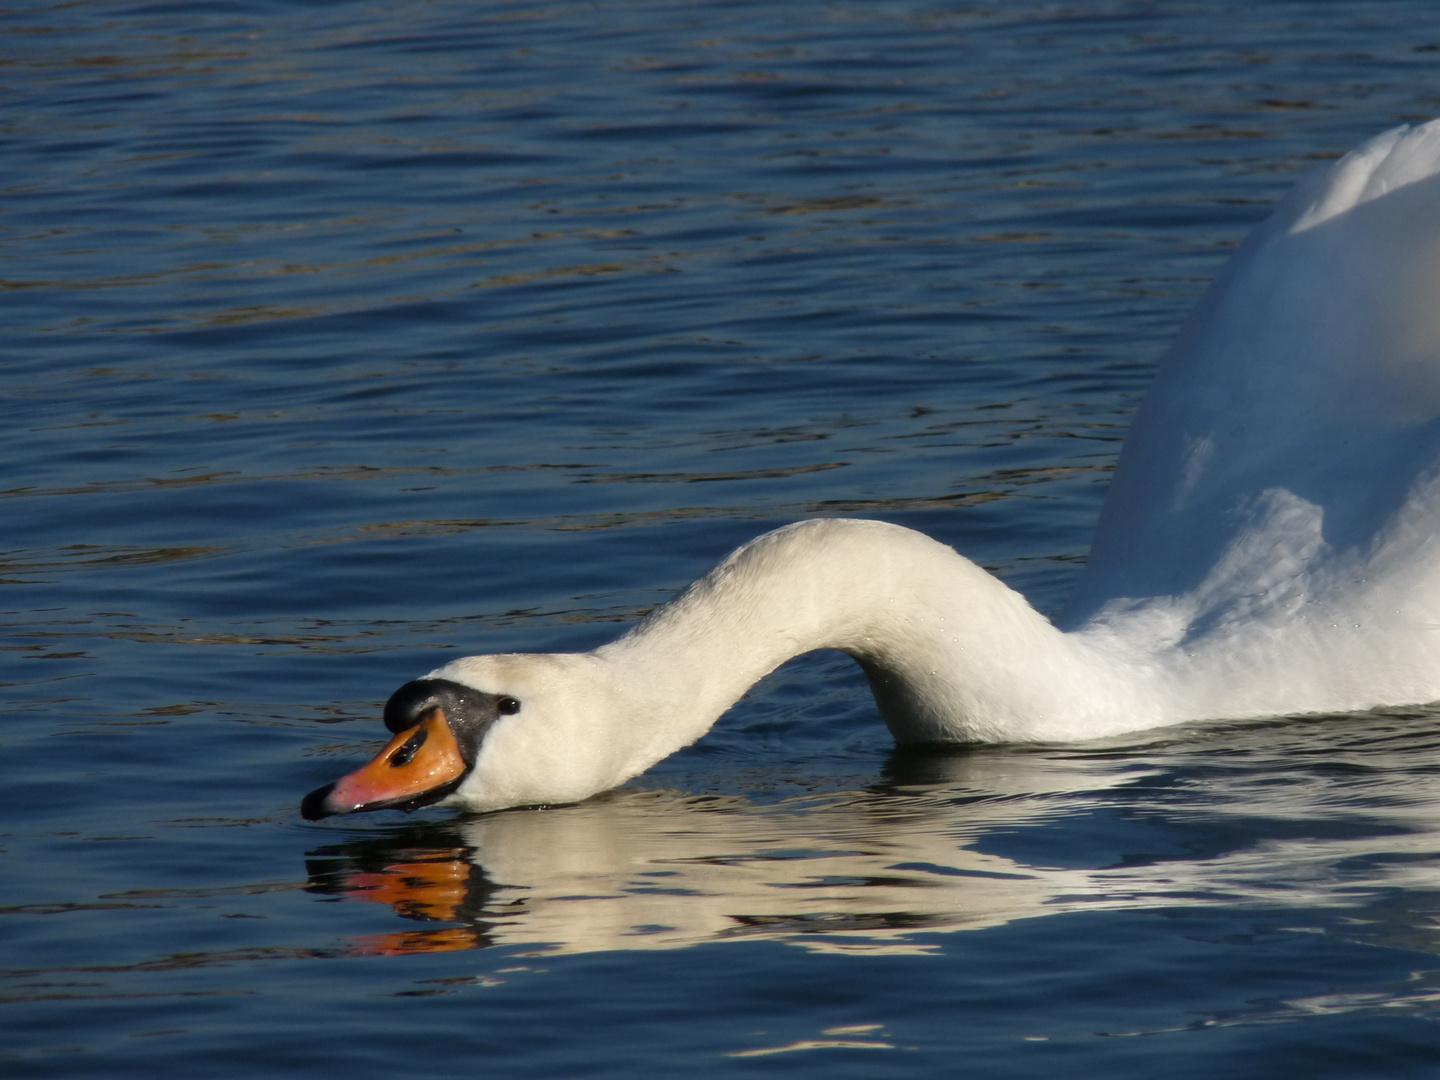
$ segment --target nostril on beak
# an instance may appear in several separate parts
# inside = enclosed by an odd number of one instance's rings
[[[427,740],[429,733],[426,728],[422,727],[416,731],[414,735],[398,748],[387,763],[393,768],[401,767],[408,764]]]

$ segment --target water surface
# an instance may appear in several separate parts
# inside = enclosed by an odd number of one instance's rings
[[[1074,583],[1125,427],[1166,343],[1225,256],[1298,175],[1388,126],[1440,114],[1440,24],[1420,1],[1214,3],[456,3],[28,5],[0,22],[0,267],[6,330],[0,361],[0,604],[6,781],[0,788],[0,1061],[6,1075],[637,1075],[1213,1077],[1430,1075],[1437,1050],[1440,728],[1425,710],[1184,727],[1098,744],[895,754],[858,672],[841,656],[804,657],[767,679],[703,740],[621,789],[579,806],[466,818],[436,810],[303,823],[297,798],[372,753],[391,689],[462,652],[591,648],[765,528],[820,515],[882,517],[950,542],[1054,613]]]

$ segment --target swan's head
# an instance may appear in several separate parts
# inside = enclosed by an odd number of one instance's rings
[[[413,809],[438,803],[476,811],[579,801],[620,782],[639,771],[615,739],[607,664],[594,654],[511,654],[466,657],[399,688],[384,708],[384,723],[395,737],[368,765],[306,795],[300,810],[307,819],[382,809]]]

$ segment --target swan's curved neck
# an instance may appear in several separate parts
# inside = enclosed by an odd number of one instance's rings
[[[841,650],[862,664],[886,723],[899,742],[1063,738],[1069,728],[1094,733],[1097,709],[1112,713],[1134,683],[1100,652],[1057,631],[1017,593],[946,546],[910,530],[878,522],[830,519],[805,522],[772,532],[743,547],[672,602],[596,654],[612,669],[628,722],[648,725],[643,756],[655,760],[696,739],[756,681],[793,656],[823,647]]]

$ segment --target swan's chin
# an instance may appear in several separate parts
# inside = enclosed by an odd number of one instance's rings
[[[412,810],[441,801],[456,790],[470,769],[442,709],[434,707],[424,721],[397,734],[375,758],[361,768],[306,795],[301,804],[301,815],[308,820],[318,820],[328,816],[386,809]]]

